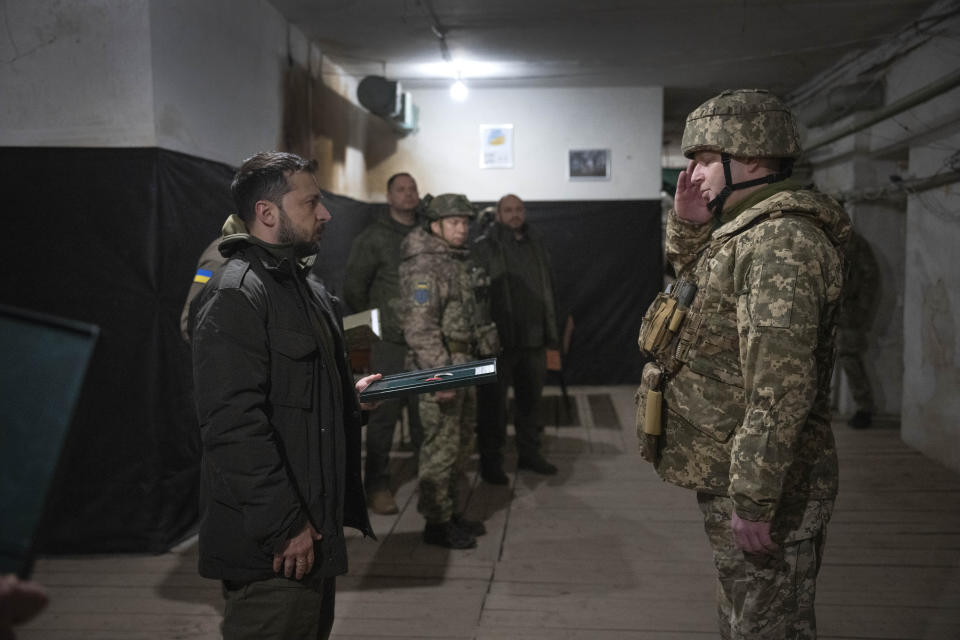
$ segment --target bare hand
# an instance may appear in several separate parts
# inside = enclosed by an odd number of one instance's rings
[[[743,520],[734,511],[731,518],[731,527],[733,534],[735,546],[748,553],[773,555],[779,548],[772,540],[770,536],[770,522]]]
[[[451,402],[456,398],[457,392],[455,389],[448,389],[434,392],[434,396],[437,402],[441,404],[445,404]]]
[[[312,524],[308,522],[305,528],[298,534],[292,538],[288,539],[280,554],[275,554],[273,561],[273,570],[278,573],[283,569],[284,576],[288,578],[294,577],[299,580],[312,570],[315,561],[314,548],[314,541],[322,540],[322,535],[313,528]]]
[[[712,218],[712,214],[708,208],[700,192],[699,183],[693,183],[693,173],[696,163],[692,159],[686,168],[679,174],[674,202],[674,208],[678,217],[687,222],[695,224],[702,224],[707,222]]]
[[[375,381],[382,379],[382,374],[378,373],[366,376],[357,381],[355,385],[355,389],[358,396],[358,403],[359,401],[359,394],[366,389],[369,385]],[[371,411],[377,408],[381,403],[378,401],[375,402],[365,403],[360,402],[360,409],[367,411]]]
[[[0,637],[13,637],[12,626],[25,623],[35,617],[48,603],[48,597],[43,587],[38,583],[31,581],[21,581],[16,575],[11,574],[7,575],[0,575]]]

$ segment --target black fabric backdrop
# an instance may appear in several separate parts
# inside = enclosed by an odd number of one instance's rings
[[[0,178],[6,198],[7,258],[0,274],[0,302],[95,324],[102,328],[48,504],[48,516],[38,543],[41,552],[164,551],[195,530],[200,446],[192,399],[189,348],[179,337],[179,313],[198,258],[233,208],[228,189],[233,169],[225,165],[161,149],[0,148]],[[527,202],[529,223],[539,231],[552,257],[560,318],[572,313],[576,325],[565,373],[567,384],[638,383],[640,370],[635,341],[643,311],[659,289],[662,273],[659,201]],[[340,291],[351,241],[382,207],[327,193],[327,205],[333,215],[316,268],[334,294]]]

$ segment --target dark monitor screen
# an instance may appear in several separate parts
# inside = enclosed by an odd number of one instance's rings
[[[32,565],[33,540],[41,518],[49,489],[98,333],[97,327],[0,305],[0,447],[0,574],[15,573],[27,578]]]

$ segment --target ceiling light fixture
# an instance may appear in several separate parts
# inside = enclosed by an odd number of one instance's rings
[[[438,39],[440,49],[442,58],[447,65],[454,66],[453,59],[446,40],[447,28],[441,24],[432,5],[432,0],[419,0],[431,24],[431,30]],[[469,91],[462,79],[462,73],[460,69],[455,66],[456,72],[456,78],[450,87],[450,94],[452,99],[456,101],[463,101],[467,98]]]
[[[455,82],[450,85],[450,95],[453,100],[460,102],[466,100],[469,92],[468,88],[464,82],[462,81],[460,73],[458,73]]]

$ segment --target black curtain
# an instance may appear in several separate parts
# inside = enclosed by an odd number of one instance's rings
[[[191,532],[197,517],[196,489],[199,481],[199,439],[192,401],[189,351],[178,335],[178,316],[200,251],[217,232],[231,206],[228,188],[233,171],[224,165],[158,149],[0,148],[0,168],[9,210],[6,268],[0,272],[1,302],[98,325],[101,330],[48,504],[48,516],[38,544],[41,552],[163,551]]]
[[[639,383],[643,362],[639,356],[636,341],[644,311],[662,287],[663,265],[661,222],[661,206],[659,200],[611,200],[607,201],[525,201],[528,223],[542,239],[551,257],[559,327],[562,332],[565,318],[570,314],[575,322],[570,351],[564,363],[564,379],[567,384],[594,385]],[[479,208],[496,203],[478,203]]]
[[[0,274],[0,303],[92,323],[101,329],[48,504],[48,517],[38,544],[40,552],[164,551],[195,530],[200,446],[193,401],[189,347],[179,338],[179,314],[201,250],[217,235],[224,220],[233,210],[229,189],[233,167],[161,149],[0,148],[0,173],[6,197],[7,260]],[[658,290],[661,279],[660,216],[658,201],[605,201],[597,202],[527,202],[529,223],[539,231],[552,257],[560,318],[572,313],[576,325],[565,374],[569,384],[637,383],[641,372],[635,341],[643,311]],[[385,207],[327,193],[327,205],[332,215],[315,269],[334,294],[341,292],[346,260],[353,238]]]

